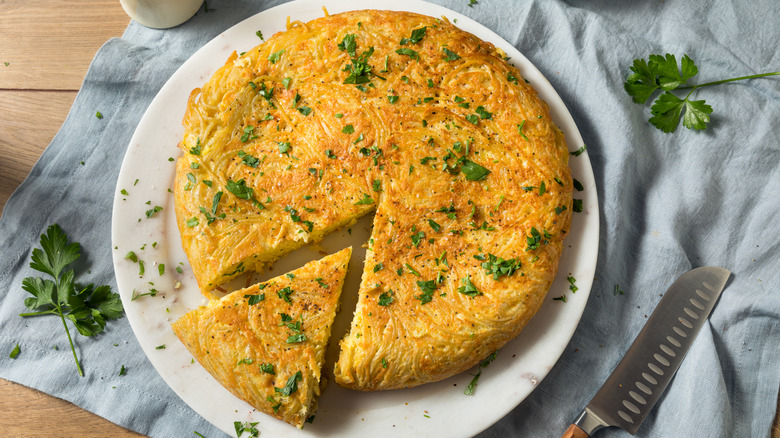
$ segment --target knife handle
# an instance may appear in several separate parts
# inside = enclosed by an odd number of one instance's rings
[[[589,435],[583,430],[575,424],[571,424],[567,431],[563,434],[562,438],[589,438]]]

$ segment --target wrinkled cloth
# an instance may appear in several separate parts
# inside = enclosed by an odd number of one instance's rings
[[[712,265],[734,272],[727,287],[664,395],[637,432],[639,437],[769,437],[780,384],[780,232],[780,124],[780,81],[778,77],[737,82],[698,90],[691,98],[704,99],[714,108],[710,127],[701,133],[679,127],[675,134],[664,134],[649,123],[650,104],[635,105],[622,86],[633,59],[656,53],[688,54],[700,68],[694,83],[780,70],[780,10],[772,0],[753,1],[719,0],[695,2],[679,0],[633,2],[532,0],[516,1],[480,0],[470,7],[467,0],[432,1],[468,16],[499,34],[527,57],[546,76],[567,105],[585,141],[595,177],[600,208],[600,236],[596,277],[581,322],[560,360],[528,398],[479,437],[559,437],[611,373],[672,281],[693,267]],[[153,437],[192,436],[192,430],[212,438],[225,435],[194,412],[171,391],[144,356],[126,318],[110,322],[102,336],[74,340],[87,376],[79,377],[58,317],[20,318],[27,293],[21,289],[22,278],[38,274],[29,268],[31,251],[49,224],[59,223],[72,240],[80,241],[86,256],[78,262],[83,281],[116,286],[111,260],[111,216],[115,184],[124,153],[141,116],[162,85],[189,56],[218,34],[247,17],[283,2],[277,1],[222,0],[211,2],[187,23],[169,30],[148,29],[133,21],[121,38],[109,40],[97,53],[65,123],[30,174],[6,204],[0,223],[0,351],[0,376],[72,402],[115,423]],[[599,433],[604,437],[629,435],[612,427]],[[17,342],[23,350],[15,360],[8,356]],[[381,8],[381,2],[366,2],[366,6]],[[616,284],[624,293],[615,295]]]

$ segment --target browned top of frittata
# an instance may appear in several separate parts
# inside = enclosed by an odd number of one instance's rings
[[[441,379],[468,368],[515,336],[539,308],[556,272],[563,241],[570,223],[572,186],[564,137],[551,120],[547,106],[498,49],[444,20],[406,12],[356,11],[289,25],[288,29],[242,55],[235,55],[202,87],[190,96],[177,172],[176,209],[184,247],[201,287],[207,291],[245,270],[257,269],[295,248],[309,243],[373,210],[376,214],[358,305],[350,333],[343,341],[335,378],[340,385],[365,390],[399,388]]]

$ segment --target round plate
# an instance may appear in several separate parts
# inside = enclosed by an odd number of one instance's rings
[[[288,3],[259,13],[217,36],[185,62],[158,93],[140,122],[128,148],[117,183],[112,225],[115,273],[126,315],[142,348],[163,379],[190,407],[223,431],[233,434],[233,421],[256,421],[262,436],[322,436],[363,437],[371,435],[406,437],[416,434],[423,436],[472,436],[492,425],[525,399],[553,367],[574,333],[587,301],[596,266],[599,228],[597,194],[587,152],[570,159],[572,174],[585,188],[574,196],[583,199],[583,212],[574,214],[557,276],[542,307],[523,332],[499,351],[496,360],[483,372],[473,396],[463,394],[473,376],[466,372],[442,381],[409,389],[363,393],[329,385],[320,398],[315,421],[301,430],[258,412],[228,392],[199,365],[174,335],[170,324],[190,309],[205,303],[184,255],[175,219],[172,189],[174,183],[176,147],[184,133],[181,123],[190,91],[206,82],[234,50],[242,53],[258,44],[257,29],[269,36],[284,29],[287,17],[305,22],[323,15],[323,4],[331,14],[363,8],[365,2],[358,0],[317,0]],[[357,296],[365,251],[361,246],[369,239],[372,218],[368,216],[348,230],[334,232],[318,245],[300,249],[277,261],[270,270],[253,279],[264,280],[286,272],[351,244],[355,251],[342,297],[342,309],[337,317],[323,375],[331,376],[340,338],[347,332]],[[551,108],[552,117],[565,134],[572,150],[584,144],[569,112],[548,81],[520,52],[493,32],[465,16],[436,5],[410,0],[399,0],[385,6],[389,9],[410,11],[437,17],[445,16],[461,28],[502,48]],[[124,257],[131,250],[145,263],[143,275],[138,264]],[[570,293],[568,276],[576,278],[577,294]],[[565,294],[567,301],[553,300]]]

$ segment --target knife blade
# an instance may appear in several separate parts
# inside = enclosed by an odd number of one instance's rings
[[[714,307],[731,273],[725,269],[717,267],[701,267],[686,272],[671,285],[642,329],[622,359],[597,393],[565,433],[562,438],[584,438],[605,427],[617,426],[634,435],[656,403],[676,372],[699,331]]]

